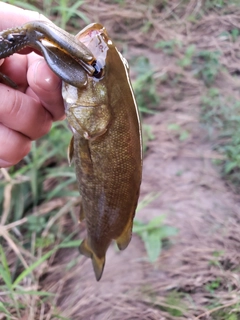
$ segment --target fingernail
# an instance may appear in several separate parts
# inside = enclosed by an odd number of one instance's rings
[[[34,73],[34,81],[36,85],[47,91],[52,91],[57,89],[61,85],[61,81],[50,69],[44,60],[40,60],[36,63]]]
[[[5,161],[0,159],[0,168],[3,167],[1,168],[6,168],[12,166],[12,163]]]

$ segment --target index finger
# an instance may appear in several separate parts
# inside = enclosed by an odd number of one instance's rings
[[[0,18],[1,16],[0,23],[0,30],[2,30],[10,28],[21,25],[29,21],[36,20],[45,20],[50,21],[46,17],[38,12],[35,11],[25,10],[12,5],[1,2],[0,3]]]

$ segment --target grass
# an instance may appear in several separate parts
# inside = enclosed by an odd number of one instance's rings
[[[240,101],[235,97],[222,94],[219,88],[210,88],[203,97],[201,102],[202,108],[202,121],[208,126],[210,134],[213,133],[217,134],[217,139],[216,139],[213,147],[225,156],[225,160],[219,161],[216,164],[220,165],[221,171],[225,178],[234,183],[238,188],[240,185],[240,120],[239,114],[240,108]]]
[[[157,85],[156,80],[154,76],[154,71],[152,66],[150,63],[148,58],[140,56],[134,59],[133,69],[136,74],[136,79],[132,82],[133,88],[135,93],[138,106],[141,113],[145,114],[149,114],[154,113],[154,109],[158,107],[160,102],[160,98],[157,89]]]
[[[152,263],[156,262],[160,255],[165,241],[177,234],[177,229],[173,227],[169,226],[164,223],[166,216],[162,215],[154,218],[147,223],[136,219],[134,219],[133,232],[141,238],[144,243],[145,247],[148,257],[148,261]],[[137,211],[142,209],[150,203],[156,198],[159,197],[159,194],[148,194],[138,205]]]
[[[44,0],[40,2],[36,1],[28,2],[30,1],[23,0],[21,1],[14,0],[10,1],[3,1],[23,8],[29,10],[37,11],[43,14],[48,17],[54,17],[54,23],[60,26],[61,28],[66,29],[70,25],[76,28],[79,28],[79,18],[84,24],[90,24],[90,20],[81,10],[81,6],[86,2],[83,0],[74,1],[72,0],[60,0],[56,1],[52,0],[48,1],[49,0]]]
[[[31,152],[20,164],[13,167],[8,171],[2,169],[2,176],[0,182],[0,211],[2,212],[0,234],[1,238],[0,289],[1,295],[0,314],[4,314],[7,319],[20,319],[24,313],[43,308],[47,304],[53,305],[54,297],[50,294],[39,289],[39,280],[36,276],[35,270],[53,255],[68,235],[58,222],[62,215],[70,214],[73,220],[72,210],[77,201],[73,197],[79,197],[75,184],[76,178],[72,167],[68,166],[66,155],[67,147],[71,134],[65,122],[55,122],[51,131],[45,137],[34,143]],[[72,224],[77,225],[74,219]],[[10,258],[11,264],[7,263]]]
[[[202,81],[205,88],[204,93],[201,97],[201,120],[207,129],[211,137],[215,139],[212,148],[222,154],[224,160],[214,161],[219,167],[225,179],[232,183],[239,188],[240,184],[240,119],[239,115],[240,107],[239,97],[237,94],[233,95],[225,90],[224,85],[225,77],[229,72],[221,61],[222,53],[217,50],[198,49],[195,44],[190,44],[183,51],[183,57],[176,62],[182,68],[184,72],[190,72],[196,78]],[[221,33],[220,37],[224,37],[229,44],[234,44],[239,38],[239,31],[234,28],[225,33]],[[224,1],[216,2],[212,5],[221,8],[227,5]],[[168,128],[180,133],[181,129],[172,124]],[[170,48],[170,53],[176,44],[172,42]],[[234,81],[234,74],[232,76]],[[205,5],[209,8],[208,4]]]

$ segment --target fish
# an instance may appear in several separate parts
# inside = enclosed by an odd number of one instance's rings
[[[94,66],[95,72],[91,75],[87,74],[85,83],[77,87],[63,81],[62,91],[67,119],[73,134],[68,150],[69,164],[74,161],[78,187],[81,195],[80,216],[80,222],[85,220],[87,232],[87,237],[82,241],[79,250],[82,255],[91,258],[94,272],[97,282],[101,279],[105,265],[106,253],[112,241],[115,240],[119,249],[124,250],[131,242],[133,221],[138,202],[142,177],[142,133],[140,116],[130,80],[128,63],[109,37],[105,27],[98,23],[88,25],[74,37],[87,47],[96,59]]]

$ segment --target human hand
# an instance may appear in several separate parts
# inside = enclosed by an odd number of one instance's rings
[[[18,86],[17,90],[9,87],[0,82],[0,167],[8,167],[17,163],[31,150],[31,141],[39,138],[48,132],[51,127],[52,121],[64,119],[64,110],[61,92],[61,81],[50,69],[43,58],[29,49],[27,55],[17,54],[5,59],[0,67],[0,71],[14,81]],[[21,25],[32,20],[46,20],[48,19],[36,12],[21,9],[5,3],[0,2],[0,31],[12,27]]]

